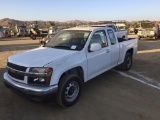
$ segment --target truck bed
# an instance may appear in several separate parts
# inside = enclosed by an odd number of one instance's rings
[[[125,39],[121,38],[117,38],[118,40],[118,42],[128,41],[133,39],[137,39],[135,38],[131,38]]]
[[[137,45],[138,39],[136,38],[132,38],[126,39],[118,38],[119,46],[120,50],[119,51],[119,56],[120,60],[119,58],[119,64],[120,64],[124,61],[124,57],[126,53],[127,50],[132,49],[133,49],[133,57],[137,52]]]

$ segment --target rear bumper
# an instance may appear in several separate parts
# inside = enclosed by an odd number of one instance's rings
[[[150,37],[154,37],[156,35],[152,34],[142,34],[144,35],[140,34],[138,36],[143,38]]]
[[[7,72],[5,72],[4,75],[4,83],[9,89],[10,87],[10,89],[15,91],[15,90],[24,94],[38,97],[45,97],[56,93],[58,88],[58,85],[44,87],[40,86],[33,86],[17,82],[13,80],[9,77],[8,76]]]

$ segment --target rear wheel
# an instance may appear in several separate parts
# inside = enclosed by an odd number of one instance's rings
[[[31,35],[30,37],[32,40],[36,40],[36,36],[35,35]]]
[[[138,39],[141,40],[141,37],[139,35]]]
[[[122,66],[120,66],[122,70],[127,71],[131,68],[132,64],[132,54],[130,53],[126,53],[126,55],[124,61],[121,65]]]
[[[71,106],[77,102],[80,96],[82,87],[82,83],[80,78],[76,75],[68,74],[70,75],[67,75],[63,76],[59,83],[59,86],[57,96],[57,104],[61,105],[59,106],[67,107]]]

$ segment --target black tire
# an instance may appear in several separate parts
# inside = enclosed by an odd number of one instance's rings
[[[130,53],[126,53],[126,55],[124,61],[121,65],[122,66],[120,66],[122,70],[126,71],[130,70],[130,69],[132,65],[132,54]]]
[[[31,35],[30,37],[32,40],[36,40],[36,36],[35,35]]]
[[[59,83],[59,86],[57,94],[57,104],[63,107],[69,107],[75,104],[78,100],[80,96],[82,88],[82,82],[80,78],[76,75],[70,74],[63,76]],[[74,84],[74,86],[70,86],[72,85]]]
[[[138,39],[141,40],[141,37],[139,35]]]

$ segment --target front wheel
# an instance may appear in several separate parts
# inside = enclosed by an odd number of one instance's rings
[[[71,106],[77,102],[80,96],[82,87],[82,83],[80,78],[76,75],[68,74],[70,75],[67,75],[63,76],[59,83],[59,86],[57,94],[57,104],[58,104],[63,107],[67,107]]]
[[[36,40],[36,36],[35,35],[31,35],[30,37],[32,40]]]
[[[127,71],[131,68],[132,64],[132,54],[130,53],[126,53],[126,55],[124,61],[121,65],[122,66],[120,66],[122,70]]]

